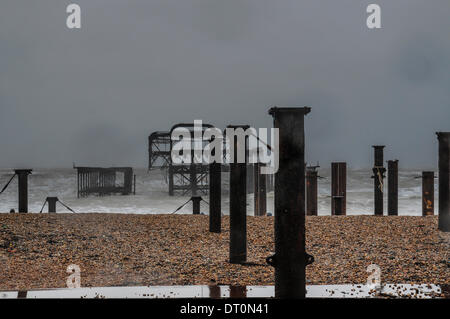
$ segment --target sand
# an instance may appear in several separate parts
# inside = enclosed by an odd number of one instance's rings
[[[208,233],[208,216],[196,215],[69,214],[0,214],[0,290],[22,290],[66,287],[67,267],[72,264],[80,265],[82,287],[113,286],[176,285],[274,285],[274,269],[265,263],[265,258],[274,252],[273,231],[273,217],[248,217],[248,264],[236,265],[228,263],[229,217],[223,217],[223,230],[221,234]],[[368,276],[366,269],[371,263],[380,266],[382,283],[441,284],[450,284],[450,234],[437,231],[437,217],[313,216],[307,218],[307,252],[315,257],[315,262],[307,267],[307,284],[365,284]]]

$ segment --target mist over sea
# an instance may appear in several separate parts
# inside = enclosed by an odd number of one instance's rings
[[[188,200],[190,196],[168,196],[168,186],[165,180],[165,171],[155,170],[149,172],[145,169],[135,169],[134,172],[137,176],[136,185],[136,195],[93,196],[82,198],[77,198],[77,177],[75,169],[35,169],[29,177],[29,210],[33,213],[39,212],[47,196],[56,196],[64,203],[79,213],[123,213],[146,214],[167,214],[172,212]],[[371,169],[360,169],[354,170],[348,169],[347,180],[347,215],[373,215],[373,182]],[[421,178],[414,178],[422,175],[421,170],[399,170],[399,215],[420,216],[422,208],[421,199]],[[319,175],[325,178],[318,180],[318,197],[319,215],[330,215],[331,191],[331,180],[330,169],[319,169]],[[17,176],[4,193],[0,195],[0,212],[6,213],[13,209],[17,210]],[[13,169],[0,169],[0,187],[6,184],[13,173]],[[228,216],[229,208],[229,198],[225,190],[222,196],[222,213]],[[273,213],[274,201],[274,195],[272,191],[267,197],[267,211]],[[247,210],[249,215],[253,215],[253,194],[248,194],[247,199]],[[189,202],[184,208],[177,212],[177,214],[192,214],[192,206]],[[228,190],[227,173],[223,173],[223,189]],[[202,202],[200,210],[207,215],[209,210],[206,203]],[[387,204],[387,177],[384,184],[385,197],[385,215]],[[65,208],[57,203],[57,212],[71,213]],[[435,185],[435,213],[437,213],[437,182],[436,178]],[[46,206],[43,212],[47,212]],[[207,202],[208,197],[204,197]]]

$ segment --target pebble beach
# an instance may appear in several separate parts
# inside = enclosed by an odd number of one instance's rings
[[[177,285],[274,285],[274,269],[264,261],[274,250],[274,217],[259,217],[247,216],[247,264],[228,264],[229,220],[226,215],[222,220],[222,233],[218,234],[208,232],[208,216],[198,215],[151,215],[82,213],[78,214],[0,214],[0,290],[20,290],[58,288],[66,288],[67,267],[74,263],[81,268],[81,287]],[[437,231],[437,217],[395,216],[307,216],[306,221],[306,251],[315,257],[315,262],[307,267],[307,284],[365,284],[368,276],[367,268],[371,263],[380,266],[382,283],[440,284],[445,285],[450,283],[450,235]]]

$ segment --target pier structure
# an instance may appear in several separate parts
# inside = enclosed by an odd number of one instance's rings
[[[90,195],[95,195],[102,196],[116,194],[129,195],[133,193],[133,183],[134,179],[133,174],[133,169],[130,167],[111,167],[107,168],[97,167],[74,167],[77,171],[77,198],[86,197]],[[118,177],[122,177],[121,181]]]

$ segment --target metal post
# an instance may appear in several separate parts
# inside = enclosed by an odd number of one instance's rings
[[[307,167],[306,174],[306,186],[307,188],[306,193],[307,197],[306,206],[306,215],[311,216],[318,216],[318,204],[317,200],[318,188],[318,177],[317,166],[311,166]]]
[[[439,132],[437,133],[439,144],[439,216],[438,229],[445,232],[450,232],[450,132]]]
[[[382,216],[383,214],[383,192],[384,184],[383,180],[385,176],[384,175],[386,170],[383,165],[384,165],[383,154],[383,150],[385,146],[378,145],[372,146],[374,149],[374,165],[373,169],[374,187],[374,214]]]
[[[389,160],[388,163],[388,215],[398,215],[398,160]]]
[[[18,209],[19,213],[27,213],[28,211],[28,175],[30,175],[32,171],[32,169],[16,169],[14,173],[18,175]]]
[[[245,163],[237,163],[237,156],[239,151],[246,151],[247,137],[245,140],[245,145],[238,145],[239,142],[236,136],[234,136],[234,157],[230,166],[230,253],[230,263],[244,263],[246,260],[247,249],[246,226],[246,202],[247,188],[246,184],[247,178],[247,156],[245,156]],[[228,128],[241,128],[245,131],[249,126],[228,126]]]
[[[254,216],[259,216],[260,212],[259,205],[260,198],[259,200],[259,165],[261,165],[257,162],[258,163],[254,163],[254,168],[253,172],[254,180],[254,205]]]
[[[265,166],[263,164],[259,164],[258,184],[258,188],[259,194],[258,193],[259,204],[258,202],[259,215],[257,216],[266,216],[267,212],[267,200],[266,181],[267,175],[263,174],[261,174],[261,167]]]
[[[332,163],[332,193],[331,214],[334,215],[346,215],[346,162],[340,162],[338,163]]]
[[[425,171],[423,172],[422,173],[422,215],[425,216],[434,215],[434,172],[432,171]]]
[[[305,248],[305,176],[304,149],[305,145],[304,136],[304,116],[310,112],[310,107],[300,108],[274,107],[269,110],[269,114],[274,117],[274,128],[279,130],[279,168],[275,176],[275,254],[270,262],[275,268],[275,298],[305,298],[306,291],[305,280],[306,257]]]
[[[210,211],[209,216],[209,232],[221,233],[221,164],[213,162],[209,166],[209,172],[210,176],[209,185],[209,192],[210,196],[209,203],[209,207]]]
[[[56,197],[47,197],[46,199],[48,206],[48,212],[51,213],[56,213],[56,204],[58,200],[58,198]]]
[[[200,196],[192,196],[191,199],[193,203],[193,214],[195,215],[200,214],[200,203],[202,199]]]

